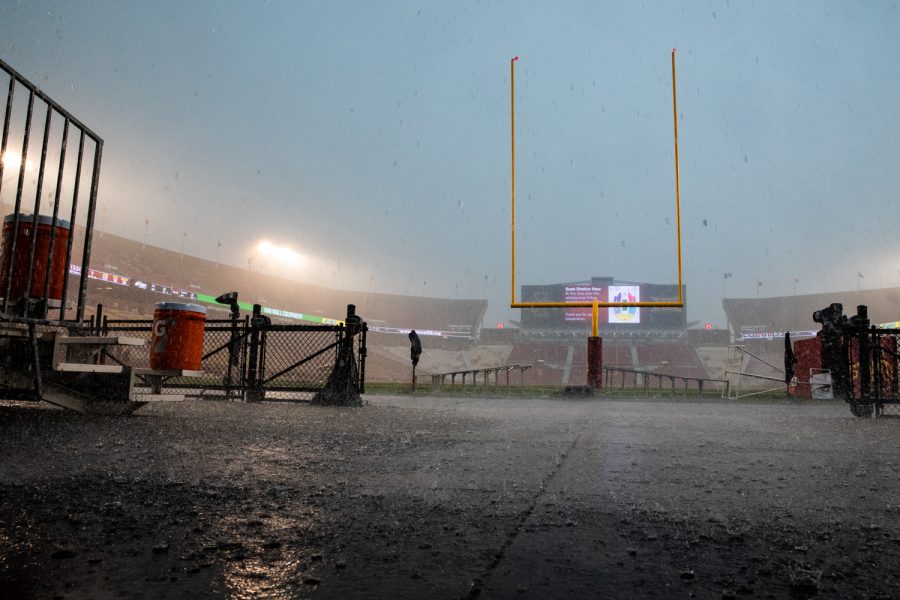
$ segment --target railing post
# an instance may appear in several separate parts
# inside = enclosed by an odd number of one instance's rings
[[[98,303],[95,316],[96,316],[95,324],[96,328],[96,332],[91,332],[99,335],[103,330],[104,326],[103,303]]]
[[[259,332],[259,328],[261,313],[261,305],[254,303],[250,325],[250,330],[249,355],[247,375],[248,382],[246,398],[248,402],[255,402],[261,400],[261,394],[260,383],[258,374],[259,348],[260,337]]]
[[[226,399],[230,399],[232,394],[232,389],[234,385],[234,374],[237,369],[238,355],[238,340],[239,340],[237,323],[240,316],[236,303],[231,307],[230,314],[230,335],[228,349],[228,367],[225,385],[225,393]]]
[[[365,393],[365,365],[367,353],[367,324],[363,323],[361,332],[359,350],[359,364],[358,375],[359,379],[358,384],[358,391],[361,395]]]

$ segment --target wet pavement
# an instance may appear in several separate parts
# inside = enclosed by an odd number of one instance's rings
[[[372,598],[572,598],[900,597],[900,484],[900,419],[855,419],[843,403],[814,404],[517,399],[370,397],[362,409],[191,401],[146,407],[129,418],[84,417],[45,407],[9,403],[0,408],[0,598]]]

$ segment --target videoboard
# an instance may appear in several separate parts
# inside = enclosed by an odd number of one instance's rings
[[[523,285],[521,291],[522,302],[592,302],[595,298],[601,302],[669,301],[678,296],[677,285],[627,282],[618,282],[608,277],[596,277],[588,281],[541,285]],[[599,325],[605,328],[680,329],[686,327],[686,311],[682,309],[662,308],[611,307],[599,309]],[[562,308],[522,308],[522,326],[531,329],[575,329],[590,328],[592,308],[566,307]]]

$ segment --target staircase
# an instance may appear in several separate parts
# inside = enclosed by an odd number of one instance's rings
[[[0,390],[0,395],[21,399],[42,400],[58,406],[84,414],[129,414],[149,402],[180,401],[184,399],[184,395],[163,393],[163,382],[170,377],[194,377],[202,375],[202,371],[174,370],[161,371],[125,364],[108,352],[115,348],[144,346],[147,340],[123,336],[85,336],[71,335],[65,329],[45,329],[27,328],[13,324],[5,324],[0,330],[0,355],[8,357],[0,366],[0,379],[4,385]]]

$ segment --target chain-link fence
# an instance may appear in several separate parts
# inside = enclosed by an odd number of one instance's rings
[[[283,401],[310,400],[323,389],[337,361],[339,349],[348,334],[345,325],[297,325],[273,324],[264,317],[239,320],[208,320],[205,325],[203,345],[202,375],[187,377],[169,377],[162,380],[162,387],[166,393],[213,399]],[[111,346],[105,353],[104,362],[140,368],[149,368],[153,320],[116,320],[104,319],[99,332],[105,336],[124,336],[146,340],[142,346]],[[354,357],[359,367],[354,385],[361,394],[364,390],[365,332],[364,326],[352,345]]]
[[[336,362],[341,339],[345,333],[343,327],[291,325],[269,325],[261,331],[260,358],[257,376],[260,387],[265,390],[265,398],[271,400],[288,399],[297,394],[313,394],[322,389]]]

